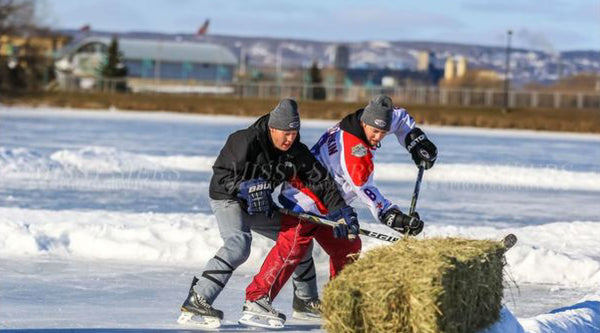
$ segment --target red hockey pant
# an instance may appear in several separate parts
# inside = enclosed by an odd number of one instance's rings
[[[276,243],[267,256],[259,272],[254,278],[246,290],[246,299],[252,301],[259,299],[267,295],[273,300],[292,274],[294,270],[305,254],[313,237],[321,246],[330,257],[330,278],[335,277],[347,263],[353,259],[348,255],[357,254],[361,251],[361,241],[358,237],[353,240],[334,238],[331,227],[304,221],[297,218],[282,214],[280,230]]]

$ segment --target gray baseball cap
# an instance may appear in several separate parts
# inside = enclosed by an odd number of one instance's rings
[[[391,98],[385,95],[378,95],[369,101],[368,105],[365,107],[361,117],[361,121],[368,125],[372,126],[381,130],[389,131],[391,124],[393,112],[393,106]]]
[[[300,118],[296,101],[292,99],[282,99],[279,103],[270,113],[268,124],[269,127],[281,130],[300,130]]]

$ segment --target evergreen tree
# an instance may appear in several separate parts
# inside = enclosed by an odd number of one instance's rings
[[[111,79],[124,79],[127,75],[127,68],[124,66],[122,54],[119,51],[118,42],[117,38],[113,35],[110,45],[108,49],[107,55],[105,60],[99,71],[102,78]],[[116,81],[115,87],[117,91],[126,91],[126,84],[125,80]],[[106,84],[104,85],[110,85],[110,83]]]
[[[314,100],[325,100],[326,96],[326,91],[322,84],[321,70],[320,70],[316,61],[314,61],[310,69],[310,79],[313,86],[312,89],[312,96]]]

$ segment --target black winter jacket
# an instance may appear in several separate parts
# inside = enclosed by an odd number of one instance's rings
[[[216,200],[232,199],[236,200],[240,183],[246,180],[260,178],[272,182],[273,188],[285,181],[290,181],[296,177],[309,189],[320,198],[329,211],[336,210],[346,205],[334,181],[327,171],[315,158],[301,141],[299,135],[286,153],[274,147],[269,136],[268,122],[269,113],[259,118],[250,128],[237,131],[230,135],[213,166],[213,175],[210,182],[209,197]]]

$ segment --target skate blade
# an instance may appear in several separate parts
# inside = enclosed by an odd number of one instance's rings
[[[311,313],[301,312],[293,311],[292,317],[296,319],[308,321],[319,321],[322,319],[320,315]]]
[[[284,327],[284,322],[281,318],[269,317],[263,315],[259,315],[251,313],[243,313],[243,315],[238,321],[238,323],[246,326],[255,327],[267,328],[274,329],[280,329]]]
[[[221,322],[219,318],[206,316],[196,315],[190,312],[182,312],[178,319],[177,318],[177,323],[181,325],[186,325],[193,326],[206,329],[216,329],[221,326]]]

